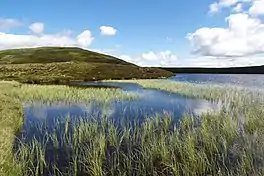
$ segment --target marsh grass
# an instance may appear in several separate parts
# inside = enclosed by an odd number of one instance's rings
[[[116,126],[112,120],[105,114],[100,118],[81,118],[72,125],[71,118],[55,126],[54,133],[48,134],[40,130],[46,136],[44,140],[38,140],[34,138],[27,142],[21,141],[19,149],[15,154],[15,160],[11,152],[3,157],[11,158],[4,165],[0,165],[3,173],[18,175],[55,175],[94,175],[98,176],[107,175],[182,175],[186,176],[201,175],[242,175],[264,175],[264,116],[263,95],[261,91],[254,92],[245,90],[226,89],[211,87],[207,88],[194,85],[181,85],[181,83],[170,83],[151,81],[136,81],[145,87],[156,88],[195,97],[208,99],[213,101],[220,100],[222,104],[221,112],[209,113],[204,113],[198,117],[193,117],[186,113],[178,123],[174,123],[174,117],[167,113],[147,118],[141,123],[135,122],[123,122],[120,126]],[[14,89],[22,90],[20,85],[12,85],[15,87],[3,93],[24,100],[30,95],[32,100],[37,97],[48,101],[58,100],[65,95],[71,100],[67,91],[52,99],[42,93],[34,93],[34,87],[26,94],[20,93]],[[9,145],[0,148],[0,152],[9,151],[15,136],[11,135],[6,141],[10,141]],[[13,130],[19,126],[11,117],[9,122]],[[23,90],[29,88],[22,85]],[[14,134],[12,130],[6,134]],[[44,90],[50,90],[46,86]],[[10,114],[16,111],[5,113]]]
[[[22,115],[23,117],[22,109],[19,102],[2,94],[2,90],[6,87],[10,87],[10,85],[15,86],[16,86],[16,84],[10,83],[4,85],[0,84],[0,101],[1,99],[0,108],[0,175],[11,175],[18,176],[20,175],[20,171],[21,165],[16,163],[14,160],[13,155],[13,149],[12,151],[14,141],[15,139],[15,134],[20,130],[23,123]]]
[[[217,114],[212,115],[208,113],[203,114],[199,119],[187,115],[177,124],[173,123],[173,118],[168,114],[159,115],[149,118],[142,123],[132,122],[137,124],[132,127],[128,124],[124,124],[120,127],[116,127],[107,117],[99,119],[95,119],[81,118],[74,127],[71,134],[65,130],[63,139],[59,134],[50,134],[48,138],[49,143],[33,140],[23,146],[17,156],[21,163],[28,163],[25,167],[29,170],[34,170],[35,173],[46,173],[51,171],[50,168],[54,167],[62,173],[69,172],[76,175],[185,175],[263,175],[263,169],[263,133],[260,126],[254,129],[255,136],[252,138],[252,131],[248,131],[246,123],[241,127],[244,129],[242,134],[238,118],[229,116],[222,111]],[[62,149],[68,151],[63,151],[66,157],[62,159],[67,161],[66,166],[59,163],[60,159],[50,162],[42,160],[45,147],[47,151],[48,146],[53,148],[52,156],[62,156]],[[32,158],[33,152],[36,164],[32,165]],[[65,129],[67,129],[67,123],[65,123]],[[46,163],[53,163],[51,166]],[[263,118],[262,114],[258,116]]]
[[[5,90],[7,95],[16,98],[23,102],[41,102],[50,103],[54,102],[75,103],[83,103],[88,104],[95,101],[95,102],[108,103],[112,101],[131,100],[138,98],[139,97],[135,94],[127,92],[118,89],[98,88],[100,89],[92,88],[86,89],[71,87],[60,85],[61,86],[47,85],[31,85],[19,84],[18,83],[19,87],[12,87],[11,86],[9,90]]]

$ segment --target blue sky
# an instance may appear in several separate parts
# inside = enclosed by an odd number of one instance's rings
[[[205,66],[212,60],[218,67],[220,61],[214,61],[220,57],[224,63],[229,64],[231,55],[238,65],[241,61],[246,62],[246,57],[256,58],[256,54],[263,53],[262,49],[254,49],[250,48],[251,53],[244,53],[235,48],[231,50],[222,47],[224,40],[217,41],[215,47],[211,42],[217,38],[221,38],[223,34],[215,33],[211,28],[229,29],[226,18],[231,15],[248,15],[248,18],[243,20],[257,19],[261,20],[261,12],[256,16],[252,17],[249,9],[254,6],[253,2],[243,2],[248,0],[221,0],[217,1],[211,0],[178,1],[174,0],[161,1],[155,0],[145,0],[123,1],[119,0],[111,1],[105,1],[95,0],[91,1],[83,0],[76,1],[70,0],[51,0],[39,1],[25,0],[21,1],[15,0],[3,0],[0,7],[2,23],[6,20],[11,19],[16,20],[21,25],[11,25],[7,27],[1,27],[1,20],[0,23],[0,32],[11,35],[35,35],[37,31],[29,30],[29,26],[34,23],[41,23],[43,25],[38,35],[55,35],[61,33],[68,36],[65,45],[78,45],[71,39],[88,30],[93,40],[88,42],[85,48],[103,52],[123,58],[130,58],[127,60],[144,65],[158,65],[163,58],[165,65],[183,66],[188,65],[194,61],[200,63],[199,61],[208,62],[204,64]],[[198,30],[203,28],[209,28],[208,34],[213,36],[211,40],[210,46],[204,46],[206,33],[199,33]],[[111,35],[102,35],[101,26],[107,26],[116,30],[116,33]],[[245,11],[233,11],[239,4],[243,5]],[[210,5],[216,3],[218,10],[210,11]],[[17,44],[13,47],[27,47],[24,40],[21,45]],[[44,39],[40,41],[36,46],[45,45]],[[188,39],[187,34],[192,33],[194,37]],[[195,55],[190,51],[199,48]],[[259,58],[258,59],[251,64],[256,64],[260,63]],[[0,46],[6,44],[0,39]],[[12,48],[11,44],[2,48]],[[235,40],[230,40],[230,44],[234,44]],[[144,58],[143,54],[150,57]],[[193,44],[198,45],[194,49]],[[244,50],[250,50],[245,46]],[[152,62],[150,56],[154,57]],[[199,39],[198,43],[194,39]],[[33,43],[28,46],[34,46]],[[58,45],[62,45],[60,41]]]

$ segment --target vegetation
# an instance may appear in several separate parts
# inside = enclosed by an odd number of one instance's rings
[[[230,88],[227,90],[235,90],[231,93],[222,91],[220,95],[213,92],[223,90],[214,86],[208,88],[192,84],[181,85],[163,81],[159,82],[155,80],[150,82],[148,86],[164,89],[192,96],[200,95],[212,100],[222,99],[223,108],[220,112],[212,113],[205,113],[199,117],[193,117],[186,114],[178,123],[174,124],[172,115],[165,113],[149,118],[142,123],[133,122],[123,123],[118,127],[107,115],[98,119],[88,118],[81,118],[73,123],[76,125],[71,126],[71,119],[66,119],[63,123],[59,122],[54,133],[46,135],[45,140],[40,141],[34,138],[27,143],[21,143],[19,149],[12,158],[12,152],[3,156],[11,159],[4,165],[0,165],[0,171],[5,175],[34,175],[44,175],[49,173],[53,175],[176,175],[185,175],[189,176],[196,175],[264,175],[264,108],[263,93],[259,91],[249,91],[241,89]],[[3,97],[9,96],[11,101],[35,99],[51,100],[33,86],[6,82],[1,84],[1,93]],[[12,130],[7,133],[12,137],[5,137],[1,143],[0,153],[10,150],[11,144],[7,145],[8,141],[12,143],[14,139],[13,135],[20,125],[12,120],[9,125]],[[62,85],[57,89],[68,89],[53,99],[56,100],[65,93],[65,99],[72,100],[70,90]],[[12,118],[21,117],[21,108],[16,111],[9,111],[4,114],[16,114]],[[49,86],[44,86],[42,90],[50,90],[50,95],[54,96]],[[20,95],[16,93],[23,90],[27,93]],[[8,130],[8,125],[4,125],[2,129]],[[140,85],[147,84],[147,81],[141,81]],[[54,160],[46,156],[54,156]],[[212,93],[205,94],[210,89]],[[54,86],[53,91],[58,91]],[[67,164],[60,161],[68,161]],[[197,91],[192,92],[192,88]],[[59,131],[64,133],[55,133]],[[30,93],[34,95],[30,97]]]
[[[86,50],[80,48],[68,47],[40,47],[38,48],[16,49],[6,50],[0,51],[0,64],[16,64],[39,63],[49,63],[66,62],[70,62],[74,61],[75,62],[100,63],[107,63],[127,65],[133,65],[129,63],[114,57]]]
[[[79,103],[88,104],[94,101],[98,102],[105,103],[115,100],[117,101],[124,100],[130,100],[134,99],[139,96],[133,93],[126,92],[120,89],[104,88],[92,88],[86,89],[66,86],[64,85],[36,85],[20,84],[15,87],[10,87],[6,94],[11,97],[14,97],[22,102],[27,102],[34,103],[32,102],[50,103],[54,102],[75,103]]]
[[[2,176],[7,175],[18,176],[17,172],[21,169],[19,165],[15,161],[13,157],[13,146],[15,138],[15,134],[21,129],[23,122],[23,114],[21,104],[13,98],[6,96],[3,92],[4,89],[9,89],[9,88],[17,85],[13,84],[2,84],[1,82],[0,87],[0,101],[1,99],[0,108],[0,175]]]
[[[63,83],[71,81],[86,81],[108,79],[114,79],[151,78],[168,77],[174,75],[171,72],[156,68],[143,68],[121,60],[114,57],[78,48],[48,47],[40,47],[42,48],[19,49],[0,51],[0,80],[13,80],[25,83]]]

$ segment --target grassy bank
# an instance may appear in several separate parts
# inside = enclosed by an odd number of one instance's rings
[[[55,133],[47,136],[46,142],[41,142],[34,139],[27,144],[22,144],[16,156],[17,160],[15,164],[11,152],[7,155],[10,159],[2,170],[4,174],[10,171],[24,175],[28,174],[43,175],[50,171],[54,175],[158,175],[185,175],[189,176],[196,175],[264,175],[264,169],[264,104],[262,91],[256,92],[232,89],[231,93],[228,89],[220,94],[223,88],[211,87],[207,88],[196,85],[183,85],[179,83],[159,82],[155,80],[150,81],[142,80],[135,80],[145,87],[157,88],[190,96],[198,96],[213,100],[221,99],[224,107],[220,112],[212,114],[205,113],[196,119],[186,114],[177,125],[172,122],[173,117],[168,114],[164,114],[150,118],[142,124],[137,124],[134,129],[128,124],[124,124],[120,127],[116,127],[107,116],[94,120],[89,120],[80,118],[76,126],[70,127],[68,120],[56,128],[63,128],[63,135]],[[86,101],[90,98],[82,98],[87,92],[77,93],[63,86],[42,86],[22,85],[14,84],[5,84],[5,88],[0,89],[3,96],[9,95],[11,103],[15,100],[35,100],[62,101],[63,96],[65,101]],[[12,120],[22,116],[18,111],[13,111],[10,106],[5,107],[11,110],[5,112],[10,118],[11,129],[8,133],[11,137],[5,137],[2,143],[8,141],[12,141],[0,149],[0,153],[9,150],[14,139],[13,135],[19,125]],[[50,152],[59,159],[65,153],[67,163],[49,162],[45,155]],[[115,95],[108,92],[106,96],[115,97]],[[95,93],[94,98],[102,94]],[[97,100],[107,98],[103,96]],[[19,169],[14,169],[13,164]],[[14,112],[16,116],[10,116]],[[81,89],[79,91],[89,91]]]
[[[19,131],[22,126],[23,120],[23,113],[21,105],[19,102],[3,94],[3,89],[10,89],[8,88],[15,86],[12,84],[2,84],[1,82],[0,87],[0,101],[1,99],[0,108],[0,174],[1,176],[8,175],[17,176],[21,175],[20,168],[21,170],[20,164],[16,163],[13,156],[13,145],[15,138],[15,134]]]

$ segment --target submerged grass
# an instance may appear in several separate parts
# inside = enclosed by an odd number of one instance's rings
[[[11,149],[14,138],[13,134],[20,125],[13,120],[22,116],[21,109],[4,112],[11,118],[2,128],[10,126],[11,130],[6,132],[10,137],[1,134],[4,138],[3,142],[11,142],[0,147],[0,154],[9,151],[11,153],[1,156],[0,164],[5,158],[9,158],[6,163],[0,165],[0,171],[6,175],[93,175],[97,176],[106,175],[180,175],[188,176],[205,175],[242,175],[264,175],[264,106],[263,95],[261,91],[254,92],[240,89],[211,87],[204,87],[196,85],[165,82],[138,80],[135,81],[144,87],[155,88],[190,96],[212,100],[221,100],[223,108],[219,113],[204,113],[199,118],[186,115],[175,125],[173,117],[166,113],[147,119],[142,123],[132,122],[117,126],[106,115],[98,119],[81,118],[71,127],[71,121],[66,120],[63,124],[57,126],[54,133],[45,135],[45,140],[38,140],[34,138],[27,143],[21,142],[19,149],[13,158]],[[2,96],[8,96],[22,100],[32,100],[37,99],[63,101],[63,97],[71,101],[78,100],[86,101],[87,99],[76,93],[76,97],[67,87],[50,87],[37,87],[6,83],[6,88]],[[48,93],[38,92],[40,90],[48,90]],[[58,95],[52,94],[52,90],[57,91]],[[11,103],[4,109],[10,109]],[[17,116],[10,116],[13,112]],[[110,93],[110,97],[116,97]]]

